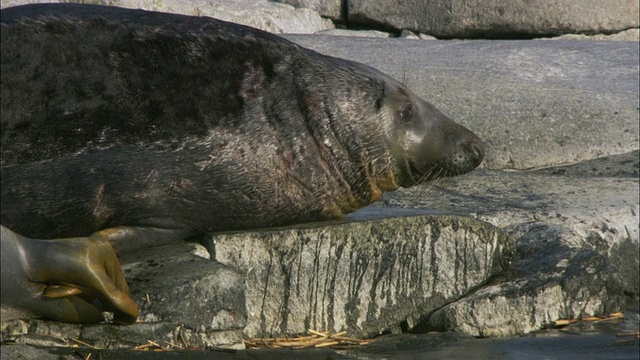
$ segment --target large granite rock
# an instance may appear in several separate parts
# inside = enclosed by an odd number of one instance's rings
[[[542,38],[540,39],[557,40],[585,40],[608,41],[636,41],[636,42],[640,40],[640,28],[631,28],[633,29],[624,30],[616,33],[608,34],[596,34],[592,35],[578,34],[567,34],[549,38]]]
[[[304,333],[307,329],[348,330],[351,335],[369,336],[400,327],[402,323],[414,324],[418,318],[462,296],[502,271],[514,242],[499,229],[483,222],[464,217],[438,216],[424,216],[407,218],[390,218],[373,221],[351,222],[320,227],[240,233],[214,236],[216,259],[243,274],[246,282],[248,321],[243,333],[250,337]]]
[[[492,284],[481,288],[439,309],[428,317],[426,321],[415,328],[422,331],[435,330],[451,330],[481,337],[510,336],[524,334],[540,329],[558,319],[573,319],[600,314],[606,314],[623,309],[624,301],[620,273],[604,255],[579,245],[582,239],[576,232],[561,226],[535,222],[512,225],[510,233],[518,238],[515,256],[508,270]]]
[[[241,347],[240,330],[248,337],[300,334],[312,329],[348,330],[351,335],[370,336],[408,324],[412,326],[423,315],[457,299],[502,271],[509,258],[514,241],[498,228],[484,222],[465,217],[447,216],[423,216],[330,224],[326,226],[310,225],[284,229],[218,234],[213,237],[216,262],[194,254],[195,248],[200,255],[207,253],[199,245],[187,244],[167,245],[120,256],[133,296],[140,305],[139,322],[131,326],[97,325],[72,325],[43,321],[16,321],[3,324],[3,340],[35,345],[72,346],[74,338],[100,348],[124,348],[143,344],[150,340],[160,343],[181,337],[191,346]]]
[[[274,1],[291,5],[297,8],[307,8],[315,10],[322,16],[338,22],[346,22],[346,4],[349,0],[272,0]]]
[[[540,0],[536,1],[490,0],[443,0],[439,1],[417,0],[398,2],[359,0],[348,0],[348,23],[371,27],[375,25],[397,30],[406,29],[431,35],[441,38],[511,38],[547,36],[555,36],[570,33],[610,33],[639,27],[638,2],[634,0],[610,0],[606,1],[592,0]]]
[[[122,255],[120,259],[132,293],[131,296],[138,301],[140,308],[139,322],[168,322],[182,325],[190,329],[212,331],[243,330],[247,322],[244,279],[235,271],[215,261],[210,261],[208,252],[196,244],[180,243],[156,247]]]
[[[274,33],[292,33],[307,34],[334,27],[331,21],[323,20],[316,11],[306,8],[297,9],[290,5],[264,0],[193,0],[189,1],[173,0],[154,1],[150,0],[93,0],[86,1],[82,0],[68,1],[44,0],[2,0],[2,8],[31,3],[70,2],[85,3],[133,8],[197,16],[207,16],[250,26]]]
[[[412,31],[421,38],[496,38],[511,39],[516,38],[559,37],[571,39],[620,40],[638,40],[638,2],[633,0],[614,0],[606,2],[591,0],[587,2],[572,0],[546,0],[533,2],[500,0],[484,1],[478,0],[470,1],[452,0],[440,1],[418,0],[395,2],[351,0],[217,0],[213,1],[193,0],[188,2],[176,0],[157,1],[145,0],[69,0],[73,2],[108,5],[178,13],[198,16],[205,15],[252,26],[275,33],[312,33],[334,27],[333,22],[354,29],[384,30],[400,34]],[[56,2],[70,2],[58,0],[2,0],[1,8],[31,3]]]

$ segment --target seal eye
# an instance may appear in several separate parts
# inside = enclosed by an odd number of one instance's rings
[[[403,106],[400,111],[399,113],[400,117],[400,121],[405,124],[407,124],[411,122],[413,118],[413,112],[412,105],[410,104],[406,104],[408,105]]]

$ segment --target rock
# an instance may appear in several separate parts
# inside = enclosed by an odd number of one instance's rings
[[[355,37],[375,37],[384,38],[393,37],[390,33],[383,32],[375,30],[359,30],[337,29],[328,29],[324,30],[321,30],[316,33],[318,35],[348,36]]]
[[[402,39],[376,39],[285,35],[289,39],[320,52],[369,64],[398,79],[405,79],[408,87],[452,118],[471,129],[485,140],[485,158],[481,166],[488,169],[513,169],[522,170],[568,164],[638,150],[640,105],[638,94],[639,83],[638,62],[639,47],[637,42],[518,41],[418,42]]]
[[[216,259],[243,274],[246,282],[248,322],[244,330],[245,336],[250,337],[305,333],[309,328],[336,331],[347,330],[351,336],[371,336],[407,323],[411,327],[418,318],[460,297],[501,271],[506,261],[512,240],[500,230],[485,223],[469,218],[450,216],[423,216],[404,218],[390,218],[373,221],[362,221],[323,226],[214,235]]]
[[[212,331],[203,329],[191,329],[181,325],[162,322],[137,323],[126,326],[111,325],[107,324],[89,325],[66,324],[41,320],[12,320],[2,324],[2,341],[22,345],[54,347],[76,347],[80,345],[100,349],[132,349],[140,346],[149,345],[150,341],[171,349],[206,348],[245,349],[241,330]]]
[[[85,326],[79,339],[100,349],[131,349],[137,346],[148,344],[150,340],[158,344],[162,344],[168,348],[181,349],[194,347],[199,348],[209,348],[214,347],[232,349],[244,349],[244,345],[241,330],[213,331],[202,329],[190,329],[182,325],[164,322],[138,323],[127,326],[105,325],[97,325]],[[173,306],[180,306],[174,303]]]
[[[57,3],[61,1],[57,0],[3,0],[0,4],[0,8],[3,9],[9,7],[29,4],[42,3]],[[85,3],[100,4],[103,2],[101,0],[97,0],[93,1],[90,0]]]
[[[576,232],[583,240],[571,246],[580,246],[607,256],[622,273],[637,274],[626,281],[625,291],[639,295],[637,280],[639,268],[636,251],[621,250],[638,247],[639,231],[637,224],[639,215],[638,150],[629,153],[564,167],[557,167],[525,172],[510,172],[479,170],[463,177],[449,179],[444,189],[434,189],[427,194],[425,188],[405,189],[383,195],[383,201],[350,215],[355,218],[364,217],[371,220],[378,213],[383,214],[393,209],[416,213],[433,212],[465,214],[479,218],[501,228],[529,222],[534,222],[561,226]]]
[[[567,34],[555,37],[549,38],[542,38],[540,39],[559,40],[586,40],[609,41],[636,41],[636,42],[640,40],[640,29],[636,28],[634,29],[630,29],[615,33],[611,34],[598,34],[594,35],[576,34]]]
[[[58,354],[58,349],[54,348],[48,348],[24,345],[25,346],[13,345],[7,345],[3,344],[0,348],[2,359],[27,359],[50,360],[69,360],[74,359],[75,356],[70,354],[66,356]]]
[[[141,1],[131,0],[89,1],[82,1],[78,0],[70,2],[104,4],[128,8],[134,8],[196,16],[208,16],[227,21],[243,24],[274,33],[313,33],[324,29],[333,28],[333,23],[323,20],[318,13],[310,9],[303,8],[297,9],[290,5],[272,2],[265,0],[195,0],[191,1],[169,0],[159,1],[145,0]],[[13,6],[27,3],[31,1],[18,0],[5,4],[4,1],[2,7]]]
[[[400,32],[400,36],[401,38],[412,39],[420,39],[420,37],[411,31],[405,29]]]
[[[0,347],[2,359],[17,360],[76,360],[83,359],[120,360],[124,359],[133,360],[175,359],[182,360],[186,359],[193,360],[209,359],[222,360],[279,360],[291,358],[310,360],[345,359],[362,359],[362,356],[352,355],[346,355],[344,351],[338,351],[326,348],[313,348],[293,351],[287,348],[248,350],[235,350],[214,348],[210,349],[200,349],[194,348],[186,350],[178,350],[172,349],[168,351],[163,350],[157,351],[142,350],[110,349],[105,350],[86,347],[70,348],[52,348],[23,345],[4,345]]]
[[[246,314],[244,280],[239,274],[219,263],[194,254],[196,252],[208,254],[200,245],[186,243],[170,244],[122,255],[120,259],[131,290],[131,295],[138,303],[140,307],[139,322],[165,322],[183,325],[190,329],[211,331],[242,330],[246,324]]]
[[[420,39],[425,40],[437,40],[437,38],[433,36],[426,34],[421,33],[418,35]]]
[[[9,342],[23,345],[48,346],[73,346],[74,343],[72,339],[79,339],[81,332],[81,327],[74,324],[66,324],[57,322],[26,320],[11,320],[2,322],[2,343]]]
[[[549,330],[526,336],[492,339],[476,338],[451,332],[420,334],[394,334],[377,337],[376,341],[365,346],[354,347],[346,350],[334,350],[326,348],[314,348],[294,350],[284,348],[236,351],[223,349],[168,351],[163,352],[127,350],[99,350],[88,348],[44,348],[12,345],[0,347],[2,359],[74,360],[83,359],[117,360],[188,359],[243,360],[279,360],[293,358],[309,360],[346,359],[463,359],[485,360],[508,359],[636,359],[640,349],[640,342],[634,341],[632,337],[616,337],[616,331],[637,332],[637,320],[631,325],[627,317],[624,322],[591,322],[586,325],[575,324],[561,331]]]
[[[634,0],[610,0],[605,2],[597,0],[578,1],[572,0],[515,1],[505,0],[488,1],[480,0],[447,0],[439,1],[419,0],[405,1],[401,3],[360,0],[349,0],[348,5],[348,22],[352,25],[375,27],[394,30],[409,29],[415,32],[424,32],[440,38],[526,38],[559,35],[570,33],[610,33],[638,27],[638,2]]]
[[[423,331],[437,331],[450,330],[480,337],[495,337],[521,335],[540,329],[558,319],[573,319],[624,310],[624,300],[620,276],[605,256],[580,246],[583,238],[575,232],[557,225],[529,222],[510,227],[508,233],[518,239],[515,256],[508,271],[493,284],[482,288],[434,312],[425,323],[416,327]]]
[[[347,1],[339,0],[274,0],[277,2],[289,4],[297,8],[308,8],[318,12],[322,16],[344,24],[346,19],[345,8],[344,11],[342,3]]]

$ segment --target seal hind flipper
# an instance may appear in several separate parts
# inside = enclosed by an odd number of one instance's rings
[[[1,225],[2,307],[3,321],[28,315],[57,321],[75,323],[96,323],[104,320],[101,310],[93,305],[94,300],[99,300],[104,309],[114,313],[114,323],[129,324],[136,321],[138,314],[138,306],[129,296],[129,289],[119,262],[112,247],[107,240],[99,237],[46,240],[28,239]]]

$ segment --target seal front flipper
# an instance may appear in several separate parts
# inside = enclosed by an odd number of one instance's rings
[[[166,244],[171,244],[189,237],[190,232],[187,228],[171,227],[164,228],[156,226],[118,226],[98,231],[91,235],[89,239],[94,239],[108,241],[113,247],[118,254],[127,253],[154,246]]]
[[[99,237],[49,240],[41,240],[25,238],[2,226],[1,230],[2,258],[2,289],[1,299],[3,320],[24,317],[35,317],[71,323],[96,323],[104,320],[101,310],[92,304],[98,299],[105,310],[114,312],[114,322],[125,324],[136,322],[138,314],[138,306],[129,296],[129,291],[119,262],[109,242]]]

